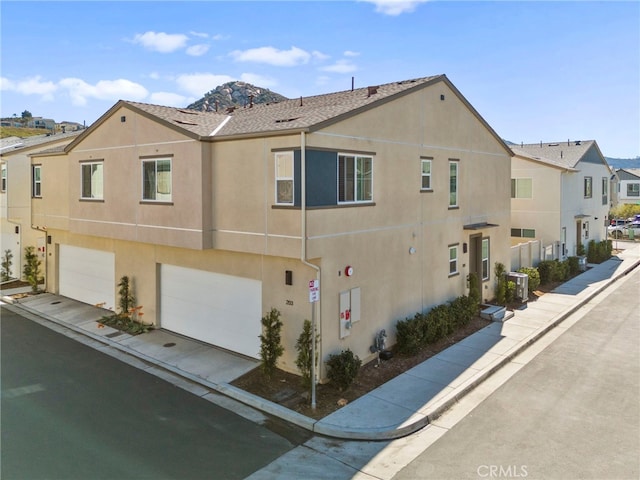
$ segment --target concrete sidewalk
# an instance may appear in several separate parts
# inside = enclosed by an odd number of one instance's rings
[[[164,330],[155,330],[146,334],[132,336],[99,324],[97,320],[113,312],[47,293],[15,299],[9,296],[17,292],[2,291],[2,301],[14,305],[6,308],[18,309],[66,329],[96,348],[118,350],[127,362],[140,368],[158,367],[204,387],[232,398],[263,412],[280,418],[316,433],[337,438],[356,440],[387,440],[402,437],[423,428],[520,353],[607,287],[640,264],[640,245],[628,243],[628,248],[615,257],[599,265],[590,265],[588,270],[527,305],[504,322],[495,322],[324,418],[316,420],[232,386],[230,382],[257,366],[258,362]]]

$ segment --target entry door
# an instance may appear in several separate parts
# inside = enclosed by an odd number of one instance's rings
[[[469,237],[469,274],[474,273],[476,276],[479,282],[482,282],[482,234],[477,234]]]
[[[582,244],[582,221],[577,219],[576,224],[576,249],[575,254],[577,254],[578,250]]]

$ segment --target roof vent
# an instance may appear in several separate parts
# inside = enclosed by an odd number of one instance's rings
[[[197,125],[199,124],[187,121],[177,119],[173,120],[177,123],[187,125]]]
[[[367,97],[369,97],[377,93],[379,86],[370,86],[368,87],[367,88],[368,93]]]
[[[548,146],[552,147],[559,146],[559,144],[557,143],[550,143],[552,144],[548,144]]]
[[[226,109],[226,113],[233,113],[236,108],[235,106],[231,106]]]
[[[198,112],[197,112],[193,110],[178,109],[179,112],[191,115],[197,115]]]
[[[294,118],[280,119],[275,120],[275,123],[286,123],[294,121],[298,119],[300,117],[298,117]]]
[[[575,145],[578,146],[582,145],[581,144],[581,142],[582,141],[579,140],[575,141]]]

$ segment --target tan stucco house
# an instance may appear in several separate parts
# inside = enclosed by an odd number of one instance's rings
[[[63,134],[40,135],[26,138],[8,137],[0,140],[0,250],[0,254],[4,256],[6,251],[10,251],[13,257],[9,275],[14,278],[20,278],[23,270],[24,254],[24,249],[30,245],[36,248],[43,261],[44,255],[45,236],[44,232],[31,228],[31,200],[33,195],[37,195],[40,184],[38,167],[33,168],[30,158],[31,154],[64,147],[70,143],[80,132]]]
[[[284,354],[279,367],[295,373],[295,341],[315,308],[322,360],[347,347],[367,362],[376,333],[386,328],[389,346],[395,342],[395,321],[468,293],[467,274],[475,271],[483,280],[485,298],[493,297],[493,264],[509,260],[511,151],[445,76],[441,75],[217,112],[202,112],[120,101],[59,154],[35,156],[32,161],[42,167],[42,196],[32,199],[33,224],[47,227],[47,290],[94,304],[116,307],[116,283],[124,274],[132,278],[138,304],[143,306],[145,322],[257,359],[262,316],[275,307],[282,313]],[[310,293],[310,282],[318,280],[319,290]],[[320,296],[317,302],[310,304],[311,294]]]
[[[546,259],[562,259],[577,255],[579,245],[587,247],[590,240],[600,241],[606,239],[607,216],[612,203],[611,193],[612,173],[595,140],[511,145],[514,156],[512,162],[511,197],[511,237],[514,244],[532,239],[540,240],[546,248]]]

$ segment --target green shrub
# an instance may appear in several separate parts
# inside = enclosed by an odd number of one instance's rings
[[[568,265],[569,271],[569,275],[572,276],[576,275],[579,271],[580,268],[579,263],[579,257],[575,256],[571,256],[566,259],[566,261]]]
[[[25,263],[23,270],[26,279],[35,294],[38,292],[38,285],[42,279],[40,270],[41,262],[39,259],[34,246],[29,246],[25,248]]]
[[[3,282],[10,280],[11,267],[13,263],[12,261],[13,255],[11,250],[5,250],[2,258],[0,279]]]
[[[470,301],[478,305],[482,302],[481,290],[479,280],[477,274],[473,273],[470,273],[467,278],[467,281],[469,289],[469,297]]]
[[[523,267],[518,270],[518,272],[526,274],[528,277],[528,293],[530,294],[537,289],[540,285],[540,275],[538,269],[534,267]]]
[[[587,260],[590,263],[601,263],[605,261],[611,257],[612,249],[612,242],[609,240],[605,240],[596,243],[594,240],[590,240],[588,247]]]
[[[281,344],[281,331],[283,323],[280,319],[280,312],[273,307],[272,310],[265,316],[261,320],[263,332],[259,337],[261,342],[260,350],[261,366],[262,371],[267,378],[271,378],[276,369],[278,359],[284,352],[284,348]]]
[[[311,387],[312,381],[312,357],[313,343],[312,326],[310,321],[305,318],[303,325],[303,329],[297,340],[295,347],[298,354],[295,363],[301,374],[301,379],[302,385],[306,388]],[[319,337],[316,333],[315,340],[316,345],[315,352],[315,362],[317,366],[319,339]]]
[[[495,289],[495,300],[497,304],[502,305],[506,305],[507,301],[507,278],[505,274],[505,267],[501,262],[496,262],[494,266],[494,272],[496,280]]]
[[[346,390],[352,383],[355,379],[359,371],[362,361],[349,349],[343,351],[339,354],[332,354],[326,363],[328,367],[327,375],[331,382],[335,383],[341,391]]]
[[[396,343],[395,350],[400,354],[411,356],[419,352],[423,345],[424,340],[423,339],[423,324],[424,322],[422,314],[418,313],[414,318],[407,318],[396,323]]]
[[[515,301],[516,288],[516,284],[514,281],[508,280],[506,283],[506,302],[507,304],[511,303]]]

